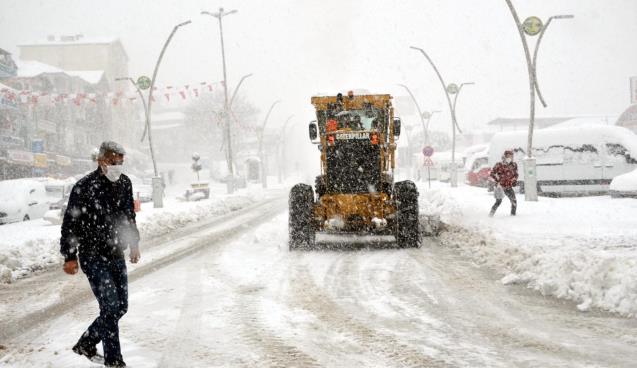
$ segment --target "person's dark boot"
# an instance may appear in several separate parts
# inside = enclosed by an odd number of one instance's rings
[[[122,360],[117,360],[117,361],[105,363],[105,367],[114,368],[121,368],[126,367],[126,363]]]
[[[72,348],[72,351],[79,355],[84,356],[92,362],[99,364],[104,364],[104,357],[97,352],[96,346],[92,346],[88,344],[82,343],[84,342],[80,341]]]
[[[511,210],[511,216],[516,216],[516,209],[514,206]]]

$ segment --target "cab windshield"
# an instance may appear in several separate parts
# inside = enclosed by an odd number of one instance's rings
[[[350,110],[339,112],[336,116],[336,120],[338,124],[338,129],[365,130],[374,130],[379,129],[380,115],[377,109],[361,109],[359,110]]]

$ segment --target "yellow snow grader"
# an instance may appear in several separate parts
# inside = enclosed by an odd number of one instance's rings
[[[401,120],[394,115],[390,94],[355,95],[350,91],[345,96],[340,93],[335,96],[318,96],[310,98],[316,112],[316,120],[309,123],[309,136],[311,141],[319,147],[321,161],[321,174],[316,177],[315,187],[305,184],[296,184],[291,190],[289,198],[289,250],[314,247],[317,232],[342,234],[347,233],[367,235],[394,235],[398,248],[418,247],[420,243],[418,216],[418,190],[412,181],[393,182],[393,173],[395,162],[396,143],[401,131]]]

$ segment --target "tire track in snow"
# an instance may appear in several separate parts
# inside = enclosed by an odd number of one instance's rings
[[[197,262],[196,267],[190,267],[183,277],[181,286],[186,290],[181,303],[180,314],[174,329],[166,343],[160,360],[159,367],[176,367],[191,359],[200,353],[199,348],[201,348],[201,321],[204,308],[202,303],[204,291],[202,285],[202,278],[203,266],[202,262]]]
[[[258,249],[261,244],[246,244],[247,242],[240,240],[234,245],[248,248],[244,252],[260,259],[259,270],[253,273],[248,281],[242,281],[227,274],[220,273],[219,276],[225,285],[233,289],[231,312],[229,318],[238,331],[243,344],[250,348],[256,348],[258,352],[253,352],[252,362],[246,366],[288,367],[321,367],[318,361],[296,346],[287,341],[274,330],[269,327],[263,316],[264,311],[260,307],[263,302],[274,298],[269,289],[272,284],[280,281],[282,276],[275,274],[286,269],[283,264],[289,261],[290,254],[286,252],[281,252],[275,255],[275,258],[268,258],[268,254],[262,255],[263,249]]]
[[[392,362],[402,367],[451,367],[447,363],[427,355],[423,352],[409,346],[390,335],[367,326],[363,323],[358,321],[354,316],[347,312],[316,285],[307,269],[301,266],[296,266],[294,278],[295,282],[291,285],[292,295],[295,299],[294,301],[299,307],[312,313],[320,319],[328,328],[341,333],[350,335],[361,347],[365,347],[369,353],[376,355],[388,362]]]
[[[243,338],[249,341],[263,351],[259,364],[271,367],[319,367],[321,366],[315,359],[296,347],[287,343],[284,338],[280,337],[265,324],[258,308],[259,303],[263,297],[263,288],[257,287],[244,286],[239,293],[237,304],[237,317],[240,322],[242,330],[241,334]]]

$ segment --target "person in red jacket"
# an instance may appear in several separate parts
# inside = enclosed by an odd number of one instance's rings
[[[515,217],[516,213],[517,203],[513,187],[517,185],[518,174],[517,165],[513,160],[513,151],[507,149],[504,153],[502,162],[498,162],[493,168],[490,175],[496,184],[495,195],[496,193],[496,201],[491,210],[489,215],[492,217],[502,202],[503,196],[497,194],[503,192],[508,197],[511,203],[511,215]]]

